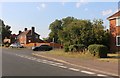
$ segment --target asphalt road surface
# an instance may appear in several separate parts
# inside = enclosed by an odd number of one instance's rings
[[[77,69],[73,67],[68,67],[68,66],[61,63],[60,63],[53,61],[42,58],[39,58],[31,55],[32,52],[33,54],[33,51],[29,49],[15,49],[7,48],[3,48],[2,51],[2,76],[102,76],[106,77],[103,75],[99,74],[99,75],[92,72],[88,72],[83,70],[84,71],[80,71],[80,69]]]

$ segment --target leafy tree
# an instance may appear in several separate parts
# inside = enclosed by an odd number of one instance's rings
[[[54,42],[59,43],[60,43],[58,36],[58,33],[62,28],[61,24],[62,26],[62,21],[60,20],[55,20],[54,22],[50,24],[49,28],[51,31],[49,35],[51,41],[52,41],[54,37]]]
[[[11,32],[13,31],[10,31],[10,27],[11,28],[9,25],[5,25],[4,22],[5,21],[0,20],[0,31],[2,35],[2,41],[6,38],[4,37],[10,38]]]
[[[108,45],[109,41],[108,43],[109,39],[108,41],[109,37],[109,32],[107,32],[104,28],[103,24],[103,20],[99,19],[94,19],[93,21],[87,20],[77,19],[73,17],[68,17],[64,18],[60,20],[56,20],[52,23],[50,25],[50,31],[51,29],[50,35],[49,33],[50,38],[55,38],[55,41],[59,43],[60,42],[62,42],[64,44],[65,50],[66,51],[70,50],[69,49],[68,47],[72,45],[77,45],[82,44],[86,46],[89,46],[91,44],[101,44]]]

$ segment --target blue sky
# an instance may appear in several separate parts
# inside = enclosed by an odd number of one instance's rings
[[[4,20],[5,24],[10,25],[11,27],[12,33],[18,33],[19,30],[21,30],[23,31],[25,27],[29,29],[33,26],[35,26],[35,31],[41,35],[41,38],[47,37],[50,31],[49,30],[49,24],[55,20],[56,19],[60,19],[64,18],[68,16],[71,16],[80,19],[88,19],[93,20],[94,18],[99,19],[103,19],[104,21],[104,26],[105,24],[106,28],[109,28],[109,23],[107,19],[105,19],[117,11],[118,7],[118,3],[116,2],[6,2],[2,3],[2,16],[0,16],[1,19]]]

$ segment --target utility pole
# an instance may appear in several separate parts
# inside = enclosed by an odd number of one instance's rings
[[[54,48],[54,37],[53,39],[53,50]]]

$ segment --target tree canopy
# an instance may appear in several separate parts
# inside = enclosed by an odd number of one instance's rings
[[[0,32],[2,37],[2,41],[6,38],[4,37],[10,38],[11,32],[13,31],[10,31],[10,27],[11,28],[9,25],[5,25],[3,20],[0,19]]]
[[[101,19],[95,19],[91,21],[92,20],[87,20],[79,19],[72,17],[68,17],[64,18],[60,20],[56,19],[55,21],[50,24],[49,28],[51,31],[49,35],[50,38],[52,38],[50,39],[55,38],[55,42],[57,43],[61,43],[61,41],[64,45],[68,45],[68,46],[76,44],[84,44],[85,46],[89,46],[91,44],[100,44],[109,45],[106,43],[109,43],[109,32],[106,31],[103,25],[103,20]]]

